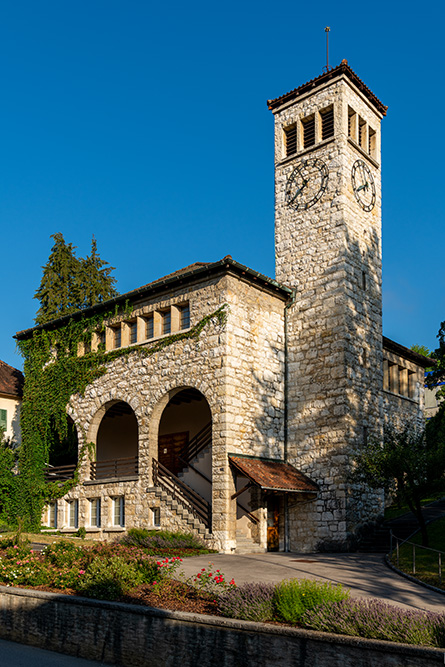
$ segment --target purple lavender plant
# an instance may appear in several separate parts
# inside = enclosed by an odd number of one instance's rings
[[[218,611],[223,616],[245,620],[260,622],[265,622],[273,618],[273,598],[275,586],[273,584],[261,583],[248,583],[230,589],[220,595],[218,599]]]

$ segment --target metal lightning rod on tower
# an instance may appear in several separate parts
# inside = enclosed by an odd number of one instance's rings
[[[329,70],[329,36],[330,28],[328,25],[325,29],[326,37],[326,65],[325,68],[327,73]]]

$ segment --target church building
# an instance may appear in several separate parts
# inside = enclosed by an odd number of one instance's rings
[[[275,122],[275,278],[267,277],[227,256],[213,263],[200,262],[82,312],[88,315],[128,304],[121,315],[110,317],[78,354],[92,354],[103,344],[106,350],[129,349],[128,355],[110,358],[105,375],[91,382],[83,396],[73,395],[66,409],[81,448],[85,442],[93,443],[95,452],[81,461],[79,483],[45,511],[44,523],[70,533],[82,525],[90,536],[108,540],[132,527],[177,529],[197,532],[223,552],[347,550],[355,547],[358,528],[383,512],[383,495],[350,482],[352,454],[382,434],[384,420],[423,420],[423,377],[427,359],[382,336],[381,123],[387,109],[345,62],[267,104]],[[66,322],[63,318],[16,334],[21,341],[40,328],[56,329]],[[54,480],[72,474],[74,463],[48,469]]]

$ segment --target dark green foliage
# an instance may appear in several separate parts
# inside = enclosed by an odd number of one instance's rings
[[[142,583],[142,577],[135,565],[118,556],[114,556],[103,560],[96,559],[89,566],[85,573],[80,576],[76,589],[84,595],[91,598],[110,600],[117,600],[127,593],[138,584]]]
[[[288,623],[295,624],[300,623],[305,612],[320,606],[347,599],[349,596],[349,590],[345,589],[341,584],[334,584],[305,579],[293,579],[280,582],[275,588],[274,597],[274,606],[277,619]]]
[[[16,474],[16,470],[18,453],[18,447],[12,440],[5,438],[3,429],[0,428],[0,522],[6,524],[10,523],[12,517],[17,515],[19,505],[18,488],[18,478]]]
[[[445,381],[445,321],[441,323],[437,337],[439,340],[439,347],[430,355],[436,360],[436,367],[432,372],[428,374],[426,382],[430,388],[434,388],[441,382]],[[443,386],[437,390],[437,396],[445,396],[445,386]]]
[[[92,238],[91,254],[85,258],[78,259],[75,254],[75,247],[70,243],[66,243],[61,233],[53,234],[54,243],[47,263],[43,268],[43,273],[40,285],[34,296],[40,303],[40,307],[36,315],[36,324],[43,324],[62,316],[71,314],[77,311],[116,296],[117,292],[114,286],[117,280],[110,274],[114,269],[98,256],[96,240]]]
[[[399,502],[408,506],[418,519],[422,535],[422,544],[428,546],[428,537],[421,509],[421,500],[442,486],[445,467],[445,441],[426,436],[424,430],[417,430],[409,423],[399,428],[387,426],[385,430],[382,444],[375,440],[370,440],[366,448],[355,455],[355,469],[353,478],[375,489],[382,489],[395,495]]]

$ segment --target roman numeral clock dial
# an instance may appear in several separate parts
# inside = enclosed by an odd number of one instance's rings
[[[286,186],[285,199],[287,206],[295,210],[305,210],[313,206],[322,196],[326,188],[328,180],[328,169],[325,163],[319,158],[312,158],[310,159],[302,160],[291,173]]]

